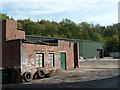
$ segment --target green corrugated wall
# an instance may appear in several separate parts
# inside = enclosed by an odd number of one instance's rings
[[[97,53],[97,49],[103,49],[103,44],[99,42],[91,41],[80,41],[80,45],[79,43],[80,47],[79,45],[80,52],[80,56],[87,57],[87,58],[91,58],[95,57]]]

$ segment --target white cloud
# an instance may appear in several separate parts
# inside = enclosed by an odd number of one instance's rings
[[[28,12],[27,13],[35,15],[36,14],[41,14],[39,15],[48,14],[55,14],[63,12],[71,9],[76,7],[77,3],[65,3],[67,4],[63,3],[65,4],[61,3],[63,2],[59,3],[54,2],[56,3],[47,3],[43,2],[39,3],[33,2],[26,3],[20,2],[22,3],[12,3],[12,5],[8,7],[10,7],[9,10],[11,7],[12,11],[15,11],[17,13],[23,13],[21,12],[25,13],[26,10],[30,11]],[[3,4],[4,8],[5,7],[7,6],[4,6],[8,4]]]
[[[102,2],[109,2],[118,3],[119,0],[1,0],[0,2],[83,2],[88,3],[93,2],[91,3]]]
[[[81,20],[92,21],[97,22],[97,21],[101,23],[107,23],[115,22],[117,21],[112,19],[111,22],[107,19],[109,19],[113,16],[106,16],[107,14],[105,10],[110,10],[109,13],[110,14],[115,11],[115,9],[113,10],[109,9],[112,7],[111,5],[115,5],[116,5],[119,0],[2,0],[3,4],[4,5],[0,4],[3,6],[3,11],[7,13],[8,15],[14,17],[12,18],[19,19],[30,18],[35,20],[42,17],[42,18],[49,19],[47,18],[52,19],[57,21],[59,17],[64,18],[70,18],[72,20],[76,20],[80,18],[83,18],[79,20]],[[104,19],[104,22],[102,21],[103,19],[99,19],[101,18],[105,18]],[[109,3],[112,4],[109,6],[107,5],[109,5]],[[115,17],[116,17],[116,15],[112,15]],[[97,13],[99,14],[96,14]],[[59,16],[56,16],[57,15]],[[91,17],[92,16],[94,17]]]
[[[118,18],[117,13],[115,10],[114,12],[112,12],[113,15],[109,15],[111,14],[111,12],[102,13],[102,14],[91,17],[87,18],[86,21],[97,23],[101,24],[102,25],[109,25],[114,23],[114,24],[118,22],[118,20],[117,16]],[[116,16],[113,16],[114,14]]]

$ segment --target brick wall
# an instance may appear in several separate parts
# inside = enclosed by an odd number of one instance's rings
[[[3,59],[2,63],[2,66],[5,67],[15,67],[19,68],[20,66],[20,40],[16,40],[14,41],[6,41],[8,42],[4,43],[3,47],[3,51],[2,58],[3,56],[2,61]]]
[[[21,47],[21,70],[22,74],[27,71],[31,72],[33,74],[39,69],[44,70],[46,72],[53,72],[51,71],[55,72],[60,69],[61,69],[60,60],[60,52],[65,51],[66,51],[66,62],[67,70],[75,68],[74,67],[74,59],[73,44],[75,43],[71,43],[71,45],[69,48],[69,42],[63,41],[59,41],[59,45],[57,46],[42,45],[34,44],[23,43]],[[36,69],[36,55],[35,51],[42,51],[44,54],[44,67],[42,68],[38,68]],[[48,58],[49,52],[54,52],[55,64],[56,65],[52,67],[49,65],[49,61]]]
[[[19,60],[20,56],[20,40],[17,39],[21,38],[19,39],[24,39],[25,37],[25,32],[23,31],[18,31],[17,28],[17,22],[9,20],[4,20],[0,22],[1,24],[2,22],[2,61],[3,65],[2,65],[3,67],[10,66],[18,66],[16,67],[20,66],[20,58]],[[18,40],[15,40],[16,39]]]
[[[16,35],[16,39],[25,39],[25,31],[17,30]]]
[[[10,40],[19,39],[25,39],[25,31],[23,31],[17,30],[17,22],[9,20],[6,20],[2,22],[6,22],[6,40]]]
[[[67,70],[75,68],[74,67],[74,48],[73,47],[74,43],[69,42],[60,40],[59,43],[59,52],[66,51],[66,62]],[[60,52],[59,55],[60,57]]]
[[[66,52],[66,68],[67,70],[74,69],[74,43],[69,42],[60,40],[58,42],[58,46],[42,45],[38,44],[22,43],[23,42],[19,39],[24,39],[25,37],[25,31],[23,31],[17,30],[17,22],[15,22],[10,20],[6,20],[2,22],[2,26],[3,38],[2,36],[3,44],[2,50],[3,56],[3,65],[4,67],[9,66],[19,68],[20,66],[21,72],[21,76],[24,72],[28,71],[32,73],[33,75],[37,70],[41,69],[45,71],[46,72],[53,72],[53,73],[60,69],[61,69],[60,52]],[[40,68],[36,68],[36,51],[42,51],[44,54],[44,67]],[[51,66],[49,65],[49,61],[48,56],[49,58],[49,52],[54,52],[54,56],[55,66]]]
[[[2,79],[3,82],[1,83],[12,83],[21,82],[21,78],[20,74],[21,76],[20,63],[20,43],[21,41],[19,40],[25,38],[25,32],[21,31],[20,31],[22,33],[18,33],[20,32],[17,29],[16,22],[9,20],[4,20],[0,22],[1,26],[2,24],[2,30],[1,28],[2,34],[2,46],[1,44],[2,48],[2,65],[1,67],[5,69],[3,69],[4,73],[2,73],[2,77],[3,75]],[[4,76],[6,75],[5,72],[5,70],[8,76]],[[3,78],[7,78],[6,80],[6,82]]]

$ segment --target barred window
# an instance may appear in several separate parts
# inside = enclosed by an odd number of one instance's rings
[[[36,53],[36,67],[44,67],[44,53]]]
[[[50,66],[54,66],[54,53],[49,53],[49,64]]]

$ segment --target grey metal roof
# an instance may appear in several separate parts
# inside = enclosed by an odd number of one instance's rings
[[[23,29],[17,28],[17,30],[25,31],[27,30]]]
[[[101,43],[101,42],[89,40],[84,40],[74,39],[64,38],[60,38],[50,37],[40,36],[30,35],[26,35],[26,38],[24,39],[29,40],[42,41],[47,41],[60,40],[68,41],[73,42],[92,42]]]
[[[58,43],[45,42],[36,41],[26,40],[22,40],[23,44],[24,43],[37,44],[45,45],[54,46],[58,46]]]

